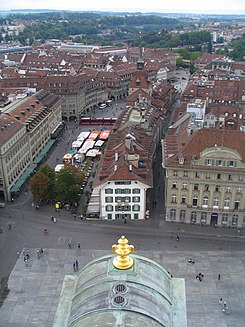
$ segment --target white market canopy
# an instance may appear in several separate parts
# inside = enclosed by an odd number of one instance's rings
[[[78,135],[77,140],[79,141],[83,141],[88,138],[88,137],[90,134],[89,130],[88,132],[82,132]]]
[[[90,150],[86,153],[86,157],[95,157],[100,154],[102,153],[97,149],[92,149]]]
[[[73,141],[72,144],[72,148],[74,149],[78,149],[82,146],[83,142],[83,140],[75,140],[77,141]]]
[[[100,140],[96,141],[96,142],[94,146],[96,147],[100,147],[105,143],[103,142],[105,141]]]
[[[85,154],[86,154],[89,149],[92,149],[95,143],[95,141],[90,140],[86,140],[82,146],[79,150],[78,152],[82,154],[82,153]]]
[[[57,166],[56,164],[55,171],[56,172],[60,172],[61,169],[64,168],[64,164],[58,164]]]

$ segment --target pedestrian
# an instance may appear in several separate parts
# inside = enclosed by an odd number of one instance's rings
[[[222,304],[223,303],[223,299],[222,296],[219,300],[219,304]]]
[[[224,310],[227,306],[226,301],[224,301],[223,304],[223,305]]]
[[[77,245],[80,250],[80,242],[78,242]]]
[[[75,262],[73,262],[73,267],[75,273],[76,271],[76,266]]]
[[[67,243],[69,248],[71,248],[71,242],[70,241]]]
[[[20,256],[20,252],[18,250],[17,254],[18,260]]]
[[[26,267],[28,267],[28,263],[27,258],[24,258],[24,260]]]
[[[40,254],[43,255],[44,251],[43,252],[43,248],[40,249]]]
[[[75,262],[76,267],[76,271],[78,271],[78,267],[79,263],[77,259]]]
[[[179,241],[179,236],[178,237],[177,235],[176,240]]]
[[[51,221],[54,221],[54,217],[52,215],[51,217]]]
[[[218,280],[222,279],[221,278],[221,275],[219,273],[218,275]]]

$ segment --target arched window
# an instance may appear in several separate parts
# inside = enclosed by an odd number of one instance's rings
[[[219,205],[219,198],[217,197],[215,197],[213,202],[213,206],[218,207]]]
[[[197,206],[198,202],[198,196],[196,195],[193,196],[193,201],[192,205],[195,206]]]
[[[205,224],[207,221],[207,212],[202,212],[201,215],[201,223]]]
[[[176,220],[176,209],[171,209],[170,212],[170,219],[172,220]]]
[[[238,224],[238,220],[239,216],[237,214],[233,214],[232,219],[232,225],[237,225]]]
[[[208,198],[206,195],[203,199],[203,206],[207,206],[206,207],[208,206]]]
[[[224,207],[229,209],[230,207],[230,199],[228,198],[227,197],[224,201]]]
[[[182,195],[181,199],[181,203],[184,204],[186,203],[186,195]]]
[[[177,201],[177,195],[175,194],[173,194],[171,198],[172,203],[176,203]]]
[[[184,210],[180,210],[179,221],[185,221],[186,213],[186,211]]]
[[[195,223],[197,218],[197,212],[196,211],[192,211],[191,214],[191,222]]]
[[[236,199],[235,202],[235,208],[233,209],[238,210],[240,207],[240,199]]]

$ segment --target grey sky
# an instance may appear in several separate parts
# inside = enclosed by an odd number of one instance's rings
[[[245,14],[245,0],[208,0],[204,1],[190,0],[173,0],[169,1],[159,0],[153,0],[149,1],[143,0],[126,0],[122,1],[108,0],[91,0],[87,1],[83,0],[71,0],[67,1],[55,0],[8,0],[6,1],[1,1],[0,10],[19,9],[49,9],[72,10],[81,10],[122,11],[126,11],[130,12],[135,11],[147,12],[151,11],[160,12],[165,12],[210,13],[223,14],[227,13],[234,14]]]

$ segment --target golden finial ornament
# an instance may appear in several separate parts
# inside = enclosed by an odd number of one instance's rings
[[[113,266],[118,269],[122,270],[126,270],[132,267],[134,262],[133,263],[133,259],[128,255],[134,252],[134,246],[132,245],[128,245],[128,241],[125,236],[120,236],[122,237],[118,240],[118,244],[116,244],[112,245],[112,252],[118,255],[118,256],[113,259]]]

